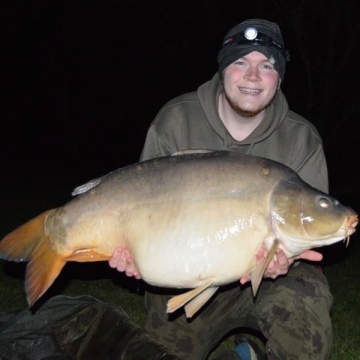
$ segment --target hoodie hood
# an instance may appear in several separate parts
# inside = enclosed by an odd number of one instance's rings
[[[251,153],[253,148],[257,143],[261,142],[271,135],[281,124],[284,120],[289,110],[288,104],[283,94],[280,89],[275,96],[273,101],[267,109],[266,115],[260,124],[248,137],[241,141],[238,141],[233,138],[223,123],[219,115],[218,108],[220,94],[223,92],[223,86],[219,79],[219,75],[215,74],[212,80],[200,86],[197,91],[198,98],[201,106],[210,125],[213,129],[224,142],[224,144],[229,149],[240,146],[249,146],[249,149],[245,152]],[[211,95],[209,98],[209,92]]]

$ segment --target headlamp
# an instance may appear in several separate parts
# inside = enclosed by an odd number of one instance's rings
[[[248,27],[244,32],[230,37],[224,40],[223,45],[224,46],[236,44],[239,45],[253,45],[258,46],[271,47],[277,49],[284,57],[286,62],[290,60],[290,56],[289,51],[285,49],[283,45],[274,40],[272,37],[260,32],[254,27]]]
[[[244,35],[247,40],[252,40],[256,39],[257,35],[258,35],[258,31],[254,27],[250,27],[248,28],[244,31]]]

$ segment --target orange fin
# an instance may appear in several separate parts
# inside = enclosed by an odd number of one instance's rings
[[[208,279],[203,285],[196,288],[187,292],[173,297],[168,301],[167,306],[167,313],[171,313],[173,312],[193,299],[200,294],[206,289],[212,285],[213,281],[213,279]]]
[[[0,244],[0,258],[12,261],[29,261],[26,272],[25,287],[29,306],[32,306],[37,299],[49,288],[60,272],[66,261],[51,249],[49,238],[44,231],[44,225],[48,216],[52,214],[55,210],[49,210],[39,215],[13,231],[3,238]]]
[[[251,282],[253,294],[255,297],[256,295],[262,280],[263,276],[268,265],[275,255],[277,249],[280,243],[278,239],[275,239],[270,250],[269,251],[266,258],[261,263],[257,265],[253,271],[251,273]]]
[[[3,238],[0,243],[0,258],[11,261],[21,262],[22,261],[29,261],[33,252],[37,245],[40,239],[44,234],[44,224],[47,217],[56,210],[50,210],[41,214],[14,230]]]
[[[185,310],[186,316],[187,318],[191,318],[197,311],[201,309],[201,308],[214,294],[218,289],[218,287],[209,287],[185,305]]]
[[[66,261],[86,262],[90,262],[105,261],[109,260],[110,256],[109,254],[103,254],[98,252],[93,249],[91,249],[85,248],[87,249],[82,249],[78,250],[66,257]]]
[[[27,266],[26,272],[25,285],[28,303],[30,307],[41,297],[52,284],[59,274],[66,262],[62,257],[53,251],[50,247],[50,243],[47,236],[45,234],[40,240],[35,252],[34,252],[30,261]]]

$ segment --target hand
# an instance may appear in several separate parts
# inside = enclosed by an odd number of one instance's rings
[[[141,276],[134,262],[131,254],[128,248],[116,248],[108,262],[110,267],[115,268],[120,272],[124,272],[125,270],[126,275],[130,277],[133,276],[137,279],[141,279]]]
[[[264,278],[269,278],[276,279],[280,275],[287,274],[288,270],[295,260],[321,261],[323,257],[322,254],[312,250],[308,250],[289,260],[283,251],[284,250],[278,249],[276,252],[276,254],[269,264],[264,274]],[[258,264],[263,261],[266,257],[268,252],[264,244],[256,255],[256,263]],[[239,280],[242,285],[251,280],[250,274],[246,275]]]

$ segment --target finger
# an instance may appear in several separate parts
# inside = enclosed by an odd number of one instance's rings
[[[320,261],[323,259],[323,255],[320,253],[312,250],[308,250],[304,252],[296,257],[296,259],[300,259],[312,261]]]
[[[276,255],[277,255],[275,259],[270,262],[268,267],[265,273],[264,277],[275,279],[280,275],[286,274],[289,270],[290,264],[284,252],[280,250],[281,251],[278,251]]]
[[[240,283],[243,285],[250,281],[251,280],[250,275],[247,275],[245,276],[240,279]]]
[[[121,249],[115,249],[112,255],[108,261],[110,267],[115,268],[116,268],[119,260],[121,256]]]
[[[287,257],[284,252],[280,249],[276,252],[277,261],[277,265],[278,263],[279,268],[284,268],[288,269],[289,265],[289,261]]]
[[[126,259],[131,258],[130,251],[126,248],[124,249],[122,249],[121,252],[121,258],[125,260],[128,260]]]
[[[138,272],[134,272],[133,277],[134,275],[135,279],[139,280],[140,278],[141,280],[141,277],[139,273]]]
[[[276,259],[274,257],[274,259],[269,262],[271,263],[269,263],[265,273],[273,273],[276,269],[278,266]]]
[[[268,252],[265,245],[263,243],[260,249],[256,254],[256,258],[257,264],[263,261],[266,257]]]
[[[126,260],[125,260],[121,258],[120,258],[118,262],[116,267],[118,271],[122,272],[126,270]]]
[[[121,272],[125,271],[127,267],[128,255],[128,251],[127,253],[126,249],[123,249],[119,250],[120,255],[118,258],[118,260],[116,266],[117,270]]]
[[[141,277],[138,269],[136,265],[132,259],[128,259],[131,263],[130,268],[128,264],[127,266],[128,270],[129,268],[129,274],[131,274],[127,276],[133,276],[137,279],[141,279]],[[128,263],[129,265],[129,262]]]
[[[132,262],[133,261],[129,262],[131,263],[127,262],[127,266],[126,267],[125,272],[127,276],[132,277],[134,274],[134,266]]]

